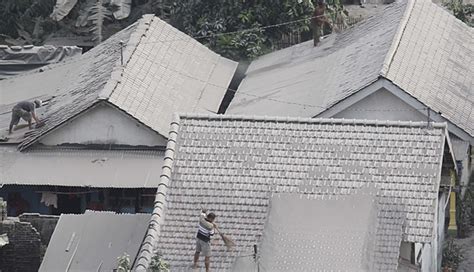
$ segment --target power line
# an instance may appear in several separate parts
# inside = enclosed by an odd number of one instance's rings
[[[141,42],[141,44],[146,44],[161,43],[179,41],[186,41],[190,38],[197,40],[201,39],[231,35],[239,34],[243,33],[269,29],[297,23],[317,18],[327,17],[326,13],[325,15],[312,16],[290,21],[269,25],[256,27],[252,28],[243,29],[235,31],[216,33],[205,35],[192,36],[188,35],[188,37],[175,39],[155,41],[145,42]],[[337,12],[333,12],[328,14],[333,16]]]

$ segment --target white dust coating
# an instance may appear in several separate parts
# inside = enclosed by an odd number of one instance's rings
[[[376,223],[377,207],[374,201],[374,196],[357,194],[343,197],[328,199],[328,195],[323,199],[310,199],[306,196],[298,194],[280,194],[272,198],[270,213],[264,231],[259,261],[260,271],[368,271],[372,270]]]

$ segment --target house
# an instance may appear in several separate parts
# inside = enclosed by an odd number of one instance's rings
[[[288,193],[323,200],[343,198],[358,194],[361,188],[373,186],[378,192],[374,209],[377,219],[372,222],[368,214],[360,213],[366,223],[377,222],[374,232],[381,235],[381,247],[375,247],[374,255],[387,259],[387,270],[396,270],[400,263],[421,267],[422,271],[432,271],[441,265],[441,246],[444,239],[448,194],[456,176],[456,168],[446,124],[433,123],[428,127],[425,122],[295,118],[184,114],[173,120],[154,208],[148,231],[135,262],[137,271],[145,271],[154,253],[159,252],[175,271],[189,266],[192,259],[197,220],[201,207],[205,207],[216,214],[219,228],[236,241],[236,249],[228,252],[222,244],[213,247],[212,267],[220,271],[229,271],[240,257],[254,254],[254,246],[261,247],[265,245],[266,222],[272,222],[268,215],[274,214],[272,202],[276,194]],[[393,252],[394,242],[398,250]]]
[[[214,53],[198,42],[154,16],[146,15],[140,20],[76,59],[43,67],[40,72],[34,72],[0,81],[1,104],[0,109],[0,157],[2,170],[0,174],[0,196],[8,200],[11,216],[22,212],[59,213],[82,213],[85,209],[112,210],[119,212],[142,212],[151,211],[165,151],[172,114],[176,111],[217,112],[237,64]],[[11,134],[7,134],[12,108],[18,101],[40,98],[45,105],[37,110],[44,125],[31,131],[22,124]]]
[[[52,236],[44,257],[38,271],[112,271],[118,267],[118,258],[127,255],[135,255],[139,249],[150,218],[150,214],[116,214],[112,212],[101,212],[87,211],[83,214],[78,215],[72,214],[65,214],[61,215]]]
[[[341,33],[332,35],[321,41],[320,46],[314,47],[310,41],[263,56],[252,62],[227,111],[232,114],[333,118],[447,122],[454,151],[461,172],[461,185],[467,185],[472,168],[471,155],[474,142],[474,90],[473,86],[474,62],[474,45],[472,41],[474,30],[457,19],[447,11],[430,0],[401,0],[387,6],[383,10],[364,21]]]

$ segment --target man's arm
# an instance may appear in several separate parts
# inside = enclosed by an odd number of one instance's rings
[[[206,220],[207,214],[207,210],[203,209],[202,210],[200,216],[200,224],[201,224],[207,228],[209,229],[213,229],[214,228],[214,224]]]
[[[13,126],[14,126],[13,121],[13,119],[10,123],[9,128],[9,134],[13,133],[12,132]]]
[[[32,111],[32,114],[31,112],[33,118],[37,124],[41,123],[41,122],[37,117],[34,111]]]

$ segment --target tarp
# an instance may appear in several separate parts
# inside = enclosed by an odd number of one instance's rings
[[[49,46],[31,46],[0,46],[0,80],[8,77],[17,75],[45,65],[59,62],[82,54],[82,49],[75,46],[63,46],[59,47]]]

